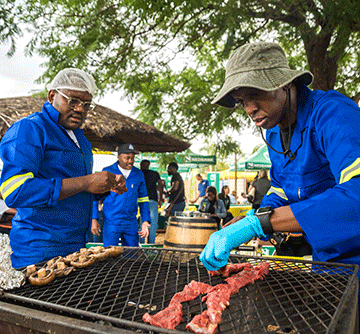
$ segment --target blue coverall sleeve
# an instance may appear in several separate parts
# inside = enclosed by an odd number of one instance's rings
[[[317,141],[318,151],[323,153],[326,157],[337,184],[333,187],[311,198],[290,205],[293,214],[305,232],[314,250],[314,255],[323,261],[340,261],[345,258],[359,257],[360,241],[360,125],[360,113],[357,105],[351,105],[350,100],[330,99],[318,107],[319,109],[314,120]]]
[[[99,211],[98,209],[99,205],[99,201],[93,201],[92,215],[92,219],[99,219]]]
[[[5,201],[8,206],[17,208],[28,207],[50,207],[57,204],[61,188],[62,178],[48,178],[40,173],[39,171],[44,169],[42,165],[44,161],[44,146],[46,142],[43,133],[37,124],[33,122],[24,120],[16,123],[8,130],[1,143],[1,160],[5,163],[1,175],[1,185],[0,190]]]
[[[289,205],[289,203],[286,195],[280,184],[278,183],[276,179],[276,175],[273,175],[271,171],[270,170],[271,180],[271,184],[270,188],[267,193],[263,198],[260,206],[263,207],[267,206],[271,206],[272,208],[276,208]]]

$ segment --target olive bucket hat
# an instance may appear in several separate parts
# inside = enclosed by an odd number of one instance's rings
[[[224,107],[231,108],[235,107],[235,99],[229,93],[239,88],[244,87],[254,88],[265,91],[272,91],[280,88],[297,79],[307,85],[311,83],[313,79],[313,75],[308,71],[293,70],[289,67],[284,50],[277,43],[259,42],[244,45],[236,49],[231,55],[227,63],[226,68],[225,82],[219,93],[211,104],[217,104]]]

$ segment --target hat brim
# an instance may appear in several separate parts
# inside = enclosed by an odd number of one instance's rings
[[[125,150],[127,151],[118,152],[119,156],[121,154],[126,154],[130,153],[139,154],[139,151],[133,150]]]
[[[280,68],[271,68],[273,69],[245,71],[236,73],[226,78],[223,86],[217,96],[211,103],[219,105],[228,108],[234,108],[236,104],[234,98],[229,93],[237,89],[244,87],[253,88],[265,91],[272,91],[283,87],[296,79],[297,79],[306,85],[310,85],[313,80],[313,75],[308,71],[302,71]]]

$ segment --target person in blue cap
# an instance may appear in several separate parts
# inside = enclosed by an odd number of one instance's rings
[[[277,43],[263,42],[244,44],[232,53],[226,66],[226,72],[224,85],[212,103],[228,108],[234,108],[237,104],[242,107],[262,133],[262,129],[267,130],[264,139],[268,146],[272,166],[270,172],[271,186],[257,211],[252,210],[242,219],[235,217],[232,224],[212,234],[206,246],[199,258],[208,270],[217,270],[226,265],[231,250],[255,237],[266,238],[276,232],[291,232],[302,233],[312,248],[314,261],[325,261],[360,265],[360,108],[353,100],[335,91],[312,90],[307,87],[312,81],[313,77],[310,72],[290,69],[283,49]]]
[[[103,200],[103,214],[104,218],[103,237],[103,243],[104,247],[111,245],[118,245],[121,238],[121,246],[130,246],[135,247],[139,246],[139,236],[144,239],[149,235],[150,217],[149,199],[143,172],[138,168],[134,166],[134,155],[139,153],[132,144],[123,144],[118,147],[118,161],[110,166],[104,168],[103,171],[107,171],[116,174],[123,175],[126,181],[127,192],[119,195],[111,191]],[[98,201],[94,201],[93,208],[92,233],[96,235],[100,234],[100,227],[98,221],[98,211],[99,205]],[[137,217],[139,207],[142,221],[140,232],[138,226]]]
[[[42,112],[37,112],[16,122],[8,129],[1,142],[0,155],[3,165],[0,190],[7,206],[18,209],[12,221],[12,228],[10,234],[10,244],[13,252],[11,256],[13,268],[19,268],[58,256],[65,256],[85,247],[86,233],[90,226],[94,194],[102,194],[111,190],[121,194],[126,190],[124,176],[106,172],[92,174],[93,158],[91,145],[84,135],[84,131],[80,127],[85,121],[87,113],[96,107],[92,100],[97,88],[93,76],[79,69],[68,68],[59,72],[48,86],[48,100],[43,106]]]

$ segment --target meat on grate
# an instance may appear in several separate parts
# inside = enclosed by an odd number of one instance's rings
[[[169,306],[163,310],[153,315],[145,313],[143,317],[143,321],[159,327],[173,329],[182,322],[183,315],[181,302],[190,301],[194,299],[201,294],[206,294],[201,301],[206,301],[207,309],[201,314],[194,317],[191,322],[185,327],[195,333],[204,334],[213,334],[221,320],[222,311],[229,305],[230,296],[238,292],[240,288],[248,284],[252,284],[258,279],[262,279],[269,271],[269,263],[262,262],[255,267],[248,263],[228,265],[224,271],[218,273],[227,277],[232,273],[242,271],[235,275],[226,279],[227,284],[219,284],[213,287],[207,284],[192,280],[182,291],[175,294],[171,300]],[[219,274],[212,271],[212,275]]]
[[[207,295],[202,298],[206,300],[207,310],[202,313],[201,315],[195,316],[191,322],[187,324],[186,328],[191,331],[198,334],[211,334],[215,333],[217,327],[221,320],[221,316],[223,311],[229,304],[230,295],[237,293],[239,289],[248,284],[253,284],[258,279],[262,279],[269,271],[270,263],[264,262],[259,264],[255,267],[251,266],[251,267],[246,266],[240,273],[226,279],[227,284],[219,284],[209,291]]]
[[[143,314],[143,321],[162,328],[173,329],[182,322],[182,315],[183,315],[181,302],[190,301],[194,299],[201,294],[207,293],[213,286],[193,280],[187,285],[186,285],[182,291],[175,294],[171,300],[168,307],[152,316],[148,313]]]

